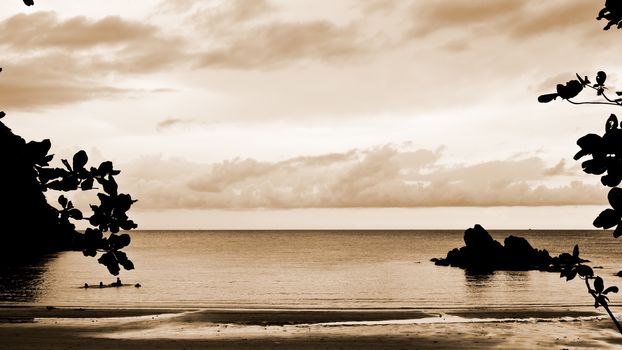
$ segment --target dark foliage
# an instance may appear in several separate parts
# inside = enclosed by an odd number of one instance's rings
[[[606,0],[604,8],[600,10],[596,19],[599,20],[605,19],[608,23],[603,29],[608,31],[612,26],[616,26],[618,29],[622,28],[622,1],[618,0]]]
[[[133,269],[134,265],[121,250],[130,244],[131,239],[128,234],[117,234],[122,230],[131,230],[138,226],[126,215],[135,200],[128,194],[120,193],[114,177],[121,172],[114,169],[112,162],[106,161],[95,167],[87,167],[88,159],[86,152],[82,150],[75,153],[70,163],[66,158],[61,160],[63,167],[53,167],[49,165],[55,156],[49,153],[51,146],[50,140],[27,142],[0,122],[0,162],[4,171],[0,171],[0,189],[2,194],[0,216],[0,231],[8,238],[1,250],[3,258],[13,259],[27,255],[37,255],[48,252],[71,249],[81,249],[85,256],[95,256],[101,252],[98,262],[106,266],[111,274],[118,275],[121,267],[127,270]],[[47,203],[44,193],[50,190],[65,192],[95,190],[101,191],[97,195],[100,203],[90,206],[92,214],[87,216],[62,194],[57,199],[60,209],[55,208]],[[92,227],[87,228],[84,234],[77,233],[73,221],[86,220]],[[3,111],[0,118],[6,115]]]
[[[612,235],[616,238],[622,236],[622,189],[618,187],[622,182],[622,131],[616,114],[610,114],[605,124],[605,131],[603,135],[591,133],[578,139],[577,144],[580,149],[574,156],[575,161],[586,157],[590,158],[581,163],[582,168],[585,173],[601,176],[601,182],[604,186],[611,187],[608,194],[608,200],[611,207],[604,210],[594,220],[593,225],[598,228],[609,229],[615,228]],[[573,104],[600,104],[622,106],[622,99],[618,98],[613,99],[608,96],[609,89],[605,84],[608,75],[604,71],[599,71],[595,78],[596,83],[592,85],[587,77],[582,78],[576,73],[577,80],[570,81],[566,85],[578,86],[575,90],[561,94],[559,84],[557,94],[547,94],[539,97],[538,102],[547,103],[559,97]],[[585,281],[587,291],[594,299],[594,304],[596,308],[603,306],[621,333],[622,328],[609,308],[609,300],[606,294],[618,292],[618,287],[612,286],[605,288],[603,278],[594,275],[593,269],[589,266],[577,261],[575,263],[564,266],[559,276],[569,281],[578,276]],[[605,7],[598,16],[610,20],[605,30],[622,20],[622,1],[613,2],[608,0]],[[576,102],[571,99],[579,95],[585,87],[593,89],[601,100]],[[575,246],[572,257],[579,258],[579,247]],[[616,96],[622,96],[622,92],[616,92]],[[618,24],[619,29],[622,24]]]

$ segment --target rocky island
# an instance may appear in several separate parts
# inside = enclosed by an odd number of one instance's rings
[[[485,272],[499,270],[513,270],[517,271],[530,270],[535,270],[555,272],[561,272],[562,268],[580,262],[587,262],[568,253],[563,253],[553,258],[546,249],[534,249],[525,238],[513,236],[506,237],[503,244],[493,238],[481,225],[477,224],[472,228],[467,229],[464,234],[465,247],[451,249],[445,258],[435,258],[431,260],[437,265],[457,267],[465,269]]]

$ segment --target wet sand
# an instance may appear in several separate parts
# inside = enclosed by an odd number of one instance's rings
[[[613,349],[622,347],[622,338],[607,318],[592,311],[546,310],[445,310],[441,312],[434,310],[308,310],[286,309],[271,310],[253,309],[86,309],[74,308],[0,307],[0,349],[7,349],[165,349],[430,349]]]

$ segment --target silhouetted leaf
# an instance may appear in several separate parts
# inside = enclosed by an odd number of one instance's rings
[[[552,101],[556,99],[559,95],[556,93],[550,93],[552,94],[548,94],[540,95],[538,98],[538,102],[543,103],[547,103]]]
[[[113,169],[113,165],[112,162],[108,161],[106,161],[101,163],[98,169],[98,171],[100,174],[101,175],[105,175],[111,173]]]
[[[84,150],[79,150],[73,157],[73,170],[77,172],[78,171],[84,168],[88,160],[88,156]]]
[[[126,254],[125,253],[120,251],[117,251],[114,253],[119,263],[126,270],[130,270],[134,269],[134,264],[128,259]]]
[[[593,276],[593,272],[592,268],[586,265],[578,265],[576,268],[576,273],[582,277],[591,277]]]
[[[573,254],[572,254],[574,258],[578,258],[579,256],[579,249],[578,245],[575,245],[573,249]]]
[[[70,165],[66,159],[63,159],[61,160],[63,164],[64,164],[67,169],[67,170],[71,172],[72,170],[72,169]]]
[[[613,236],[614,238],[618,238],[618,237],[622,236],[622,225],[618,225],[615,230],[614,229]]]
[[[594,288],[597,293],[599,293],[603,292],[604,288],[604,282],[602,278],[598,276],[598,277],[595,278],[594,283]]]
[[[611,286],[607,288],[601,293],[605,295],[611,292],[612,293],[618,293],[619,291],[618,287],[616,286]]]
[[[612,209],[607,209],[602,211],[594,221],[593,224],[595,227],[599,227],[604,229],[608,229],[617,225],[620,224],[621,214]]]
[[[611,187],[615,187],[619,185],[622,181],[622,174],[608,174],[601,177],[601,182],[604,186]]]
[[[129,245],[131,241],[131,239],[129,235],[128,234],[124,234],[120,235],[111,234],[108,240],[111,248],[114,249],[121,249]]]
[[[582,85],[586,85],[586,81],[577,73],[576,72],[576,76],[579,81]]]
[[[132,220],[127,220],[121,224],[120,227],[124,230],[129,230],[134,229],[138,227]]]
[[[606,122],[605,129],[607,132],[611,130],[619,128],[618,127],[618,120],[615,114],[611,114],[609,118],[608,118]]]
[[[588,134],[578,139],[577,144],[581,149],[574,157],[575,160],[577,160],[584,156],[589,154],[600,153],[602,152],[603,144],[603,140],[600,135],[592,134]]]
[[[83,255],[85,256],[89,256],[93,257],[96,256],[97,252],[95,249],[88,248],[90,249],[84,249],[83,251]]]
[[[575,270],[570,270],[572,271],[568,271],[566,275],[566,280],[568,281],[572,280],[576,277],[577,273],[577,271]]]
[[[63,195],[62,195],[58,197],[58,203],[64,208],[68,207],[67,206],[68,201],[66,197]]]
[[[601,175],[607,171],[607,167],[604,159],[590,159],[590,160],[584,161],[581,165],[585,173],[597,175]]]
[[[102,255],[98,260],[99,263],[105,265],[110,273],[115,276],[119,274],[120,268],[117,260],[112,252],[107,252],[103,254]]]
[[[81,211],[75,208],[72,209],[68,211],[69,217],[70,217],[77,220],[81,220],[83,219],[83,215]]]
[[[6,115],[7,114],[3,111],[0,111],[0,119],[4,118]]]
[[[107,180],[102,183],[104,191],[109,194],[111,195],[115,195],[117,194],[118,186],[116,182],[112,176],[109,176],[108,180]]]
[[[82,181],[81,185],[81,189],[84,190],[88,190],[93,189],[93,182],[94,182],[93,178],[87,178],[86,180]]]
[[[601,71],[600,70],[597,74],[596,79],[597,84],[602,85],[605,83],[607,76],[605,72]]]
[[[571,80],[564,85],[558,84],[556,88],[557,89],[557,93],[561,98],[565,99],[569,99],[577,96],[583,89],[583,85],[577,80]]]
[[[608,200],[614,210],[621,212],[622,212],[622,189],[620,188],[614,187],[609,191],[608,196]]]

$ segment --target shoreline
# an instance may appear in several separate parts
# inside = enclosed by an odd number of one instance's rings
[[[0,348],[21,350],[81,348],[100,349],[218,349],[227,350],[250,349],[266,350],[281,349],[397,349],[401,348],[434,349],[545,349],[554,348],[613,349],[622,345],[622,339],[606,316],[596,311],[567,309],[517,310],[509,309],[463,310],[445,310],[377,309],[369,310],[339,309],[335,310],[299,309],[181,308],[177,309],[163,308],[76,308],[20,306],[1,306],[0,311]]]

